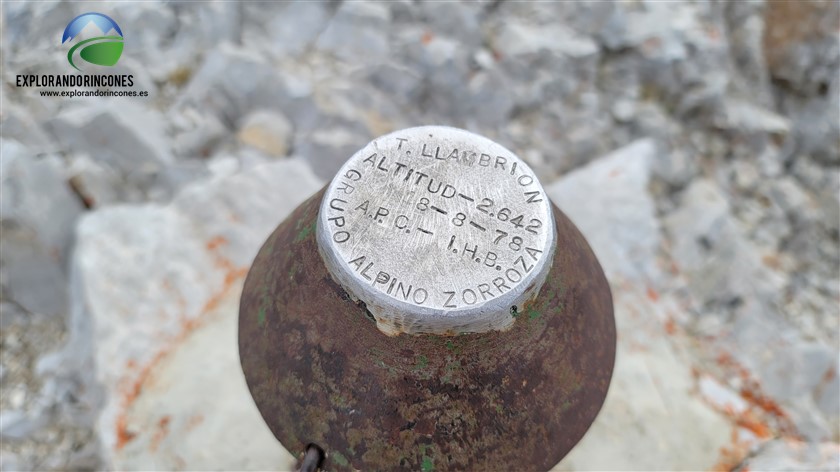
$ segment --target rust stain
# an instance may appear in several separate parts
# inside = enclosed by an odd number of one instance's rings
[[[136,438],[138,433],[130,430],[127,416],[130,409],[142,392],[143,388],[150,381],[152,370],[175,348],[185,340],[187,336],[203,324],[205,315],[215,309],[239,280],[247,274],[247,267],[234,267],[230,260],[216,254],[216,265],[226,272],[220,289],[209,298],[196,317],[189,318],[182,315],[181,330],[173,337],[168,346],[159,351],[142,369],[134,378],[123,397],[121,410],[117,417],[115,426],[117,439],[115,447],[119,451],[127,444]],[[229,242],[223,236],[217,236],[208,241],[206,248],[212,252]],[[126,365],[127,373],[136,369],[136,360],[129,360]],[[154,436],[151,442],[156,449]],[[186,304],[178,303],[182,308]]]
[[[719,460],[710,470],[714,472],[730,472],[736,469],[743,461],[745,457],[749,454],[751,447],[750,442],[739,439],[737,427],[731,430],[730,445],[721,447],[719,451]]]
[[[171,417],[169,415],[165,415],[157,422],[157,426],[154,434],[151,440],[150,445],[150,451],[153,452],[157,451],[161,441],[169,434],[169,425],[171,421]]]
[[[206,244],[206,248],[211,251],[215,251],[220,246],[228,244],[228,240],[224,237],[219,235],[210,239]]]
[[[675,334],[677,330],[677,326],[675,321],[673,317],[669,316],[666,321],[664,326],[666,333],[670,335],[674,335]]]
[[[222,289],[212,296],[205,304],[202,309],[202,313],[206,313],[212,311],[217,308],[228,292],[234,285],[236,282],[247,274],[248,268],[242,268],[232,269],[228,270],[223,281]]]
[[[204,421],[204,417],[199,414],[194,414],[188,418],[185,424],[184,428],[184,432],[187,433],[193,430]]]
[[[652,287],[648,286],[646,292],[648,299],[653,302],[657,302],[659,300],[659,296],[658,292],[654,289]]]
[[[121,412],[118,416],[116,424],[116,437],[117,435],[116,449],[120,450],[137,436],[137,433],[129,430],[127,419],[127,412],[142,392],[143,387],[150,375],[152,368],[162,360],[165,355],[165,351],[161,351],[155,355],[153,359],[142,369],[123,397],[123,407]],[[129,364],[134,365],[133,360]]]

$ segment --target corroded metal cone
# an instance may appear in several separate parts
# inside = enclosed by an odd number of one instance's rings
[[[379,138],[353,156],[329,186],[308,200],[274,231],[258,254],[246,280],[240,308],[239,343],[241,362],[251,392],[268,427],[288,450],[301,453],[312,442],[325,450],[324,470],[548,470],[578,442],[594,420],[607,394],[615,358],[615,330],[611,294],[601,267],[582,235],[561,211],[552,205],[526,165],[503,147],[465,131],[439,127],[408,129]],[[418,171],[439,184],[414,182]]]

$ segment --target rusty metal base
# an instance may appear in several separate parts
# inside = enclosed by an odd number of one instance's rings
[[[601,268],[584,237],[556,206],[557,248],[550,274],[534,303],[511,311],[516,320],[510,331],[452,336],[418,335],[387,336],[380,332],[362,304],[357,304],[331,279],[315,245],[315,220],[323,190],[303,204],[275,230],[258,253],[246,280],[240,308],[239,341],[241,363],[251,392],[265,421],[283,446],[297,454],[312,442],[325,449],[324,470],[547,470],[559,462],[582,437],[596,417],[606,395],[614,366],[616,337],[610,289]]]

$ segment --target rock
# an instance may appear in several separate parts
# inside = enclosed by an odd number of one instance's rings
[[[418,100],[423,90],[423,76],[418,72],[410,68],[403,65],[386,62],[366,69],[368,72],[365,80],[369,80],[375,87],[391,97],[400,104],[407,106]]]
[[[695,394],[695,384],[684,346],[688,340],[666,330],[669,313],[678,310],[676,301],[667,297],[653,301],[642,286],[629,286],[612,282],[618,336],[618,349],[613,377],[604,406],[590,429],[578,445],[552,470],[561,471],[596,470],[712,470],[717,459],[713,453],[728,445],[732,427],[726,419]],[[614,203],[611,198],[602,201],[600,206],[605,208]],[[590,193],[590,198],[601,199],[596,193]],[[634,221],[645,225],[644,218]],[[598,243],[592,245],[598,254]],[[633,437],[632,441],[625,440],[629,434]]]
[[[546,192],[552,199],[576,224],[593,248],[610,281],[626,279],[638,280],[655,279],[660,275],[655,263],[659,242],[659,224],[656,219],[654,204],[647,188],[650,177],[651,162],[655,158],[656,146],[652,140],[639,140],[570,173],[557,182],[546,187]]]
[[[282,113],[269,110],[257,110],[244,118],[237,135],[240,142],[259,150],[270,156],[279,158],[287,155],[293,130],[291,122]]]
[[[743,240],[731,215],[727,199],[713,182],[706,180],[697,180],[682,195],[683,206],[665,219],[665,226],[673,239],[672,256],[681,274],[685,276],[692,292],[700,303],[728,304],[745,297],[752,289],[756,282],[755,275],[761,271],[757,253]]]
[[[788,133],[790,129],[790,124],[788,120],[769,110],[754,105],[750,103],[730,98],[724,102],[723,111],[723,116],[716,121],[716,125],[722,129],[731,129],[737,131],[748,133],[753,132],[762,132],[771,134],[784,135]]]
[[[692,8],[683,4],[649,2],[638,8],[634,8],[628,4],[615,4],[612,12],[599,35],[602,44],[609,49],[618,50],[629,48],[639,48],[642,52],[666,61],[684,59],[688,54],[685,42],[692,29],[696,28],[697,19]]]
[[[282,108],[288,99],[283,80],[279,75],[267,62],[265,58],[251,51],[225,43],[215,49],[208,51],[201,66],[191,79],[174,105],[175,110],[190,107],[212,113],[228,128],[234,129],[240,118],[252,110],[259,108]]]
[[[669,151],[662,151],[658,152],[653,163],[653,173],[659,178],[673,187],[679,188],[684,186],[690,182],[697,174],[699,170],[698,166],[697,159],[684,150],[675,146]]]
[[[203,114],[193,108],[186,108],[182,112],[177,123],[178,128],[174,137],[173,147],[175,154],[184,157],[209,157],[230,132],[217,116],[210,114]]]
[[[94,406],[103,408],[97,425],[107,462],[117,468],[145,468],[151,456],[159,466],[192,468],[219,462],[234,468],[255,467],[265,469],[277,466],[278,455],[245,389],[236,358],[234,337],[222,342],[216,338],[236,335],[227,325],[215,326],[216,320],[232,324],[236,311],[236,289],[261,243],[286,214],[322,185],[299,160],[286,160],[188,186],[169,205],[113,206],[89,215],[80,222],[77,232],[78,241],[73,263],[72,326],[66,357],[80,366],[88,365],[86,381],[102,384],[107,394]],[[226,378],[224,391],[213,385],[219,377],[207,375],[205,384],[182,372],[196,372],[194,362],[209,362]],[[190,455],[176,455],[165,435],[170,431],[178,436],[178,454],[188,451]],[[260,448],[256,456],[240,452]],[[200,394],[212,390],[219,394],[208,396]],[[195,402],[202,395],[208,403]],[[263,431],[261,439],[256,439],[256,431]],[[158,377],[166,379],[152,387]],[[176,405],[191,406],[186,411]],[[220,449],[224,443],[232,449]],[[250,431],[243,436],[236,431]],[[243,413],[233,415],[219,411]]]
[[[4,297],[12,300],[30,312],[59,317],[65,316],[67,305],[67,292],[66,279],[59,260],[49,253],[39,242],[36,234],[24,227],[16,226],[11,222],[4,221],[2,225],[3,238],[0,242],[0,283]]]
[[[815,207],[815,203],[807,193],[796,183],[795,179],[788,177],[770,182],[767,189],[769,200],[781,210],[785,214],[794,221],[799,220],[812,219],[816,217]]]
[[[731,86],[738,96],[749,97],[754,102],[766,108],[770,108],[774,105],[770,81],[770,75],[766,64],[762,42],[765,29],[762,4],[751,2],[728,3],[724,8],[724,23],[728,35],[731,59]]]
[[[476,3],[446,2],[438,3],[420,3],[413,5],[419,11],[414,20],[428,27],[430,34],[456,39],[465,47],[472,48],[477,46],[481,43],[480,18],[481,13],[480,6]]]
[[[319,37],[316,44],[319,49],[330,52],[345,61],[366,64],[374,63],[379,60],[383,59],[388,55],[390,48],[386,31],[390,18],[390,12],[386,4],[374,3],[345,2],[341,4],[327,27]]]
[[[161,114],[133,102],[125,101],[104,101],[92,107],[83,107],[79,106],[63,110],[47,125],[63,147],[69,151],[86,153],[98,161],[126,175],[132,174],[151,175],[173,160],[166,136],[163,118]]]
[[[770,72],[776,79],[785,81],[787,85],[807,94],[817,93],[836,77],[838,43],[838,32],[836,26],[840,16],[840,9],[836,2],[817,0],[808,0],[799,3],[779,2],[770,2],[764,11],[765,28],[763,40],[763,49]]]
[[[5,410],[0,412],[0,437],[7,441],[11,441],[24,439],[33,434],[45,424],[47,419],[43,416],[33,417],[28,416],[25,412],[17,410]]]
[[[53,152],[55,147],[47,133],[42,130],[37,122],[28,111],[21,107],[12,104],[4,105],[3,111],[0,114],[3,126],[3,138],[16,141],[31,149],[41,152]]]
[[[65,177],[62,163],[58,157],[50,155],[36,155],[15,141],[2,140],[2,159],[0,165],[2,183],[0,203],[0,219],[25,227],[32,231],[43,251],[58,261],[62,261],[71,243],[73,226],[76,219],[83,209],[79,199],[72,193]]]
[[[344,163],[348,159],[372,138],[369,134],[360,130],[357,124],[347,122],[343,120],[334,120],[333,124],[327,124],[321,129],[312,131],[310,135],[299,135],[294,145],[296,154],[303,156],[311,165],[314,171],[319,178],[326,180],[332,178]]]
[[[840,164],[840,117],[836,112],[840,104],[840,81],[837,71],[840,66],[840,37],[836,25],[840,18],[840,7],[836,2],[815,0],[794,3],[784,2],[770,2],[764,10],[765,29],[763,39],[763,50],[769,70],[778,91],[780,109],[791,118],[794,124],[798,153],[811,154],[821,161],[835,165]]]
[[[297,55],[301,53],[314,42],[327,26],[332,13],[330,5],[325,2],[292,1],[286,4],[281,12],[275,15],[268,23],[269,38],[272,46],[270,51],[280,57],[288,55]],[[257,15],[264,15],[263,9],[265,5],[260,5]]]
[[[503,21],[495,46],[503,56],[521,57],[526,56],[537,56],[541,54],[564,56],[574,58],[583,58],[595,56],[598,52],[598,46],[593,40],[577,34],[572,30],[561,24],[553,24],[537,26],[517,20]]]
[[[743,471],[751,470],[774,471],[797,470],[836,470],[840,457],[836,443],[807,444],[801,441],[778,439],[769,442],[742,464],[738,470]]]
[[[68,169],[69,183],[82,200],[83,204],[89,208],[93,208],[125,201],[141,201],[143,197],[141,192],[137,191],[130,185],[126,185],[122,178],[116,170],[95,161],[86,154],[79,153],[73,157]]]
[[[239,363],[237,345],[238,306],[242,283],[240,279],[224,295],[210,312],[203,314],[196,327],[175,343],[172,349],[154,362],[147,377],[141,379],[142,394],[127,407],[122,416],[124,431],[132,438],[116,451],[113,461],[121,468],[148,469],[165,464],[168,469],[182,464],[189,469],[262,470],[292,470],[295,458],[278,443],[262,419],[250,396]]]

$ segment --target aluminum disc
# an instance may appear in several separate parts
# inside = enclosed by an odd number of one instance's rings
[[[380,329],[387,334],[416,333],[454,334],[506,329],[513,323],[517,311],[538,293],[552,262],[556,236],[551,204],[532,170],[511,151],[488,139],[457,128],[427,126],[402,130],[377,138],[351,157],[328,186],[319,213],[316,232],[319,249],[329,271],[351,296],[365,303]]]

